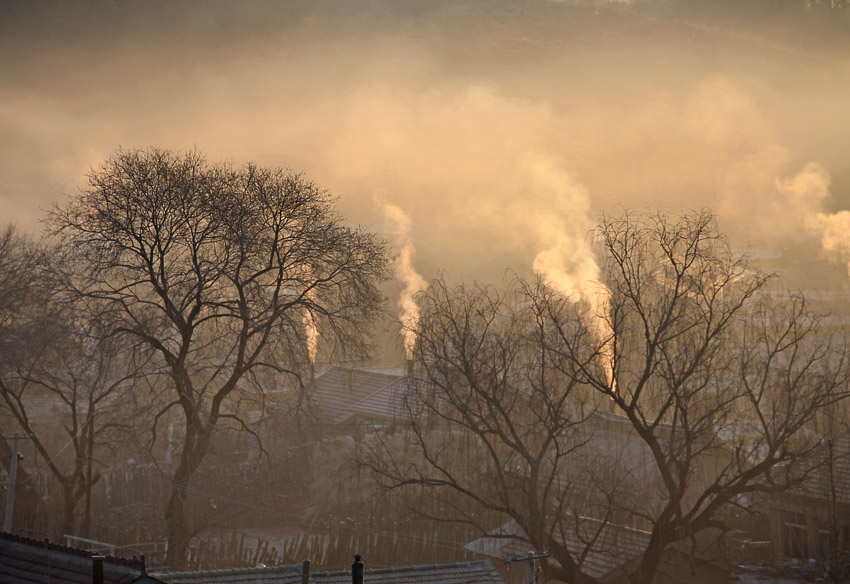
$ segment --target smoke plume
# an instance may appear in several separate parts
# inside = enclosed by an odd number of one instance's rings
[[[713,209],[735,245],[778,256],[801,241],[839,255],[848,253],[847,218],[839,209],[850,209],[850,176],[845,143],[850,131],[850,40],[844,28],[757,18],[677,12],[686,2],[636,2],[627,10],[606,8],[603,2],[439,2],[227,2],[212,0],[204,3],[130,2],[9,3],[0,21],[0,218],[38,232],[44,209],[86,185],[85,173],[120,146],[202,150],[209,159],[291,167],[330,191],[344,220],[374,230],[385,214],[372,200],[376,189],[394,194],[392,201],[409,216],[415,230],[416,271],[427,280],[439,270],[489,283],[501,282],[507,268],[528,276],[530,268],[604,318],[607,308],[587,234],[594,228],[589,217],[618,208]],[[413,237],[398,240],[399,263],[413,263]],[[315,355],[316,319],[305,315],[304,325]],[[412,297],[419,284],[413,279],[399,282]],[[780,260],[766,269],[787,272]]]
[[[305,296],[307,303],[302,319],[305,330],[306,346],[311,364],[315,364],[318,351],[318,344],[320,333],[318,316],[315,311],[310,308],[310,305],[316,304],[318,300],[317,294],[315,288],[308,288],[305,292]],[[312,269],[308,265],[304,267],[304,279],[308,286],[314,281]]]
[[[406,359],[412,359],[416,340],[416,335],[420,314],[419,308],[415,300],[416,293],[425,290],[428,282],[413,268],[414,242],[410,234],[411,222],[409,216],[397,206],[389,203],[379,201],[386,218],[394,224],[397,243],[401,247],[395,263],[395,270],[396,276],[404,285],[399,298],[400,317],[405,355]]]
[[[541,242],[550,242],[550,246],[536,254],[532,266],[534,271],[543,277],[548,284],[572,300],[585,302],[589,310],[589,320],[586,324],[599,344],[599,357],[611,390],[615,390],[614,367],[614,337],[610,322],[608,291],[600,281],[600,271],[588,239],[593,226],[590,216],[590,198],[586,188],[571,181],[567,174],[542,157],[533,157],[528,160],[529,174],[535,187],[551,192],[551,199],[554,203],[551,212],[539,214],[536,218],[537,233]]]

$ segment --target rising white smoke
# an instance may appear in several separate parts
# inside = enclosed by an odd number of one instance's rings
[[[804,216],[806,228],[820,237],[822,249],[837,254],[845,254],[850,251],[850,211],[842,210],[832,213],[826,213],[822,211],[823,202],[829,197],[831,178],[828,172],[819,164],[809,163],[791,179],[777,182],[777,189],[788,198],[807,210]],[[850,276],[850,263],[848,263],[848,273]]]
[[[305,328],[306,340],[307,349],[311,364],[315,364],[318,350],[318,343],[320,335],[318,316],[313,310],[307,308],[304,313],[302,321]],[[304,281],[309,286],[314,280],[312,270],[309,265],[304,267]],[[306,291],[306,298],[310,304],[315,304],[318,300],[316,291],[314,288]]]
[[[757,222],[752,234],[772,241],[785,242],[808,236],[818,237],[823,250],[845,258],[850,251],[850,211],[825,212],[824,207],[830,196],[831,176],[822,165],[812,162],[806,164],[797,172],[785,178],[780,178],[790,156],[784,149],[775,147],[758,153],[747,161],[749,181],[740,188],[727,194],[727,200],[737,199],[739,195],[747,198],[745,213],[756,218]],[[725,212],[732,214],[733,206],[727,202]],[[741,215],[746,214],[739,211],[740,222],[747,221]]]
[[[413,268],[413,257],[415,250],[413,238],[410,233],[411,221],[408,215],[397,206],[378,200],[385,216],[395,227],[395,235],[397,243],[400,247],[400,251],[395,263],[395,272],[397,277],[404,285],[399,298],[400,317],[402,328],[403,341],[406,359],[412,359],[420,313],[419,308],[415,301],[415,294],[427,288],[427,281]]]
[[[588,191],[585,187],[572,181],[566,172],[558,168],[549,160],[539,156],[530,156],[526,163],[533,187],[551,193],[552,208],[536,215],[534,221],[539,240],[550,245],[535,256],[532,267],[551,286],[575,302],[580,301],[585,302],[589,309],[590,321],[586,324],[600,345],[599,354],[611,390],[615,391],[613,333],[610,323],[610,309],[608,291],[600,281],[600,270],[588,239],[593,228],[593,223],[590,217],[590,200]]]

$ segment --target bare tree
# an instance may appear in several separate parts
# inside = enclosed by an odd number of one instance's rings
[[[823,327],[801,297],[776,291],[770,278],[730,251],[709,213],[699,211],[671,219],[663,215],[603,218],[598,231],[604,259],[600,301],[574,304],[539,283],[519,283],[506,294],[467,285],[453,289],[438,279],[419,300],[423,311],[416,344],[420,378],[411,393],[409,431],[397,446],[385,441],[364,460],[387,487],[435,492],[458,520],[472,521],[484,509],[516,522],[522,540],[553,553],[549,576],[568,582],[595,582],[588,558],[605,550],[613,527],[638,528],[644,535],[641,553],[620,568],[633,582],[650,583],[658,572],[665,551],[672,543],[696,540],[712,528],[722,528],[724,512],[759,493],[785,489],[803,479],[819,439],[808,428],[819,412],[845,396],[848,371],[846,344]]]
[[[60,250],[17,236],[16,252],[8,253],[0,266],[3,281],[14,279],[16,291],[1,328],[4,343],[0,376],[0,411],[10,427],[20,428],[44,462],[44,466],[59,484],[62,494],[61,515],[57,522],[62,534],[78,534],[78,503],[85,499],[85,510],[82,517],[82,533],[88,537],[92,488],[100,479],[95,450],[114,449],[119,444],[126,410],[124,398],[137,382],[147,359],[135,341],[119,335],[106,336],[100,316],[82,302],[68,302],[59,289],[59,272],[71,267],[60,261]],[[11,253],[16,253],[18,261],[12,263]],[[101,418],[95,422],[96,412]]]
[[[560,566],[552,575],[570,582],[592,582],[582,571],[583,558],[596,544],[605,524],[582,525],[581,518],[590,514],[605,517],[610,506],[604,500],[619,490],[611,483],[594,493],[593,477],[581,471],[591,468],[584,446],[591,433],[586,423],[595,410],[590,389],[581,374],[582,368],[598,368],[598,346],[587,328],[581,325],[579,308],[542,285],[514,281],[507,292],[469,283],[454,287],[439,278],[419,298],[422,316],[416,331],[418,379],[411,382],[408,398],[408,433],[368,441],[360,457],[385,487],[402,490],[419,499],[415,508],[438,520],[466,522],[486,533],[511,518],[522,532],[505,533],[504,537],[517,537],[538,550],[551,549]],[[558,333],[572,336],[572,345],[588,349],[578,363],[549,348]],[[564,548],[564,540],[578,532],[585,538],[576,555]],[[554,328],[552,317],[556,315],[561,329]]]
[[[33,301],[39,297],[38,275],[46,258],[41,248],[28,238],[17,233],[14,227],[10,225],[3,228],[0,234],[0,369],[5,371],[13,361],[13,354],[16,349],[18,326],[20,318],[26,307],[33,305]],[[19,465],[16,483],[16,497],[19,503],[15,505],[19,512],[23,506],[31,520],[44,515],[42,502],[31,481],[31,476],[24,465]],[[7,472],[9,472],[12,449],[3,435],[0,439],[0,460]]]
[[[671,219],[663,214],[602,219],[599,231],[605,253],[609,314],[603,316],[611,336],[613,379],[593,368],[584,368],[582,379],[609,398],[615,412],[624,418],[651,453],[663,495],[651,505],[635,510],[635,519],[646,523],[652,535],[631,575],[634,582],[651,583],[667,546],[723,524],[721,510],[753,494],[786,489],[801,480],[819,440],[807,429],[819,412],[845,396],[848,377],[847,347],[844,338],[820,326],[821,317],[809,311],[803,296],[783,293],[769,286],[771,278],[758,272],[745,257],[733,255],[709,212],[699,211]],[[564,333],[553,348],[575,363],[580,363],[584,352],[577,351],[570,337]]]
[[[101,301],[108,307],[115,330],[136,336],[155,352],[168,374],[170,398],[159,416],[177,407],[184,424],[182,444],[173,473],[173,485],[166,512],[169,544],[166,562],[174,569],[183,566],[191,530],[185,511],[190,480],[204,459],[216,428],[223,423],[249,428],[232,406],[234,396],[262,370],[267,368],[300,380],[299,373],[309,366],[307,345],[317,329],[348,355],[363,354],[363,330],[382,305],[377,283],[388,273],[386,247],[371,234],[344,226],[333,210],[331,197],[301,176],[284,170],[207,164],[197,152],[181,154],[151,149],[119,152],[89,176],[89,187],[52,213],[51,224],[57,234],[79,251],[86,268],[72,283],[77,295]]]
[[[100,468],[109,462],[100,458],[109,451],[120,450],[128,442],[121,439],[131,431],[138,431],[129,421],[138,415],[127,398],[142,377],[148,354],[137,344],[117,336],[104,336],[98,321],[48,303],[43,317],[19,324],[27,329],[17,336],[18,345],[12,361],[0,377],[0,398],[5,411],[23,431],[44,461],[44,465],[60,486],[62,502],[58,528],[61,534],[80,534],[90,537],[92,487],[101,479]],[[84,504],[83,513],[78,513],[81,500]]]

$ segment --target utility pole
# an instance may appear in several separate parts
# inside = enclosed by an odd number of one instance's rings
[[[6,505],[3,530],[4,532],[11,533],[12,527],[12,522],[14,506],[14,499],[16,480],[18,457],[18,449],[20,434],[15,431],[13,439],[13,444],[9,475],[9,485],[7,491]]]
[[[508,563],[523,561],[526,562],[526,584],[534,584],[535,580],[535,575],[534,564],[535,560],[551,556],[551,553],[547,551],[536,555],[533,551],[528,551],[526,558],[517,558],[513,556],[508,558]]]

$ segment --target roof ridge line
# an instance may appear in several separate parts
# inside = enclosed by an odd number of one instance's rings
[[[121,565],[138,569],[144,573],[145,567],[144,559],[136,557],[129,558],[116,556],[95,552],[82,548],[75,548],[56,543],[51,542],[46,538],[42,540],[14,534],[7,532],[0,532],[0,539],[21,543],[46,550],[62,552],[68,555],[90,559],[94,555],[102,555],[105,559],[105,563],[116,565]]]

